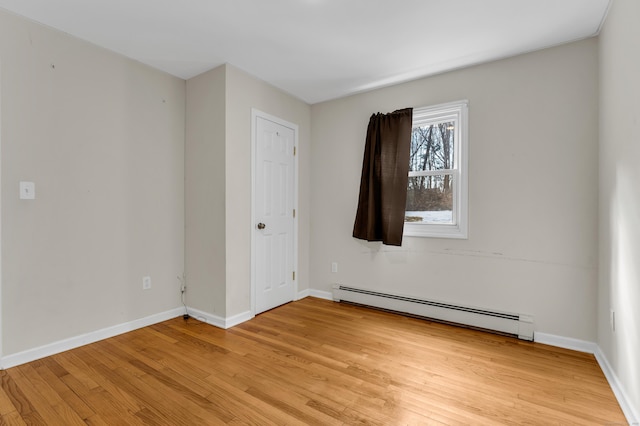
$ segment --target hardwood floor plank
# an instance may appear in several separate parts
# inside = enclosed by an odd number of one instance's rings
[[[144,408],[134,411],[130,410],[128,406],[111,393],[101,388],[91,390],[88,394],[83,395],[83,399],[97,414],[86,420],[98,424],[105,423],[111,425],[128,425],[139,426],[145,423],[135,415]]]
[[[15,426],[26,426],[27,424],[22,417],[17,411],[13,411],[0,416],[0,425]]]
[[[207,378],[211,385],[212,393],[208,398],[223,401],[236,416],[236,418],[245,419],[251,424],[301,424],[301,422],[287,413],[279,410],[246,392],[250,388],[225,375],[212,375]],[[256,414],[260,419],[264,419],[264,422],[260,421],[253,422],[251,421]],[[247,410],[246,407],[252,407],[252,410]]]
[[[89,365],[102,365],[92,357],[96,352],[93,346],[89,345],[76,350],[78,356],[75,362],[75,367],[83,369],[87,374],[91,374],[95,381],[90,381],[96,386],[88,387],[87,382],[78,380],[75,375],[70,374],[62,378],[65,384],[71,389],[94,411],[103,419],[109,419],[112,412],[116,412],[129,413],[134,413],[143,408],[134,397],[110,381]]]
[[[281,425],[285,424],[354,425],[424,424],[435,425],[546,425],[550,424],[573,425],[625,424],[624,416],[593,355],[562,349],[345,304],[307,298],[264,313],[227,331],[194,320],[177,318],[1,372],[0,424],[178,425],[215,424],[244,425]]]
[[[0,392],[0,416],[4,416],[4,415],[16,412],[17,410],[12,401],[12,400],[6,392]],[[1,376],[7,373],[3,371],[0,371]],[[0,379],[4,381],[4,376]]]
[[[61,401],[64,401],[81,419],[85,420],[95,414],[95,413],[88,405],[55,374],[49,369],[48,365],[51,364],[51,358],[47,358],[39,365],[35,369],[38,374],[52,389],[55,393],[59,395]]]
[[[282,392],[282,390],[277,388],[270,388],[266,390],[251,387],[245,392],[248,394],[281,411],[286,413],[299,420],[301,424],[310,425],[340,425],[341,421],[332,418],[319,411],[314,410],[313,408],[307,405],[308,400],[300,401],[299,397],[294,399],[292,394],[288,391]]]
[[[27,396],[22,392],[8,372],[5,370],[0,372],[0,377],[2,381],[2,389],[3,399],[5,402],[3,405],[3,415],[8,414],[16,410],[20,415],[25,416],[35,412],[34,408]],[[11,401],[11,407],[6,403],[7,401]]]
[[[109,423],[102,419],[103,418],[99,415],[97,414],[90,417],[85,420],[86,424],[90,426],[110,426],[110,425]],[[115,424],[125,424],[124,422],[121,422],[117,423],[112,423],[111,425]]]
[[[83,385],[86,389],[94,389],[99,387],[91,370],[84,361],[85,360],[78,357],[86,349],[84,347],[74,351],[68,351],[52,356],[53,360],[61,366],[68,374],[63,376],[67,377],[70,376]]]
[[[32,405],[34,412],[43,420],[44,424],[77,425],[84,425],[85,423],[77,414],[61,408],[62,400],[49,386],[38,377],[30,364],[25,364],[9,370],[9,374]]]

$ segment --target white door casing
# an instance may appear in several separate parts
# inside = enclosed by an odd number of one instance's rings
[[[295,277],[297,254],[297,231],[295,215],[296,203],[297,172],[295,151],[297,144],[297,126],[256,110],[252,110],[252,136],[253,141],[252,163],[253,167],[252,192],[252,314],[257,314],[294,300],[297,293],[297,287]]]

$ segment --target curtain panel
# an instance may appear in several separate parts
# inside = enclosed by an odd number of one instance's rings
[[[352,237],[369,241],[380,241],[384,244],[398,246],[402,244],[406,202],[413,111],[411,107],[385,114],[378,113],[371,116],[367,130],[358,205]]]

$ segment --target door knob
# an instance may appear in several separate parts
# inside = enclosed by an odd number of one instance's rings
[[[265,228],[267,226],[263,223],[258,223],[257,228],[261,230]]]

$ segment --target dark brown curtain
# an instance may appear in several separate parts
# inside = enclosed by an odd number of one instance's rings
[[[369,241],[382,241],[383,244],[400,246],[402,242],[407,191],[412,123],[412,107],[385,114],[378,113],[371,116],[367,131],[358,206],[353,231],[353,237]]]

